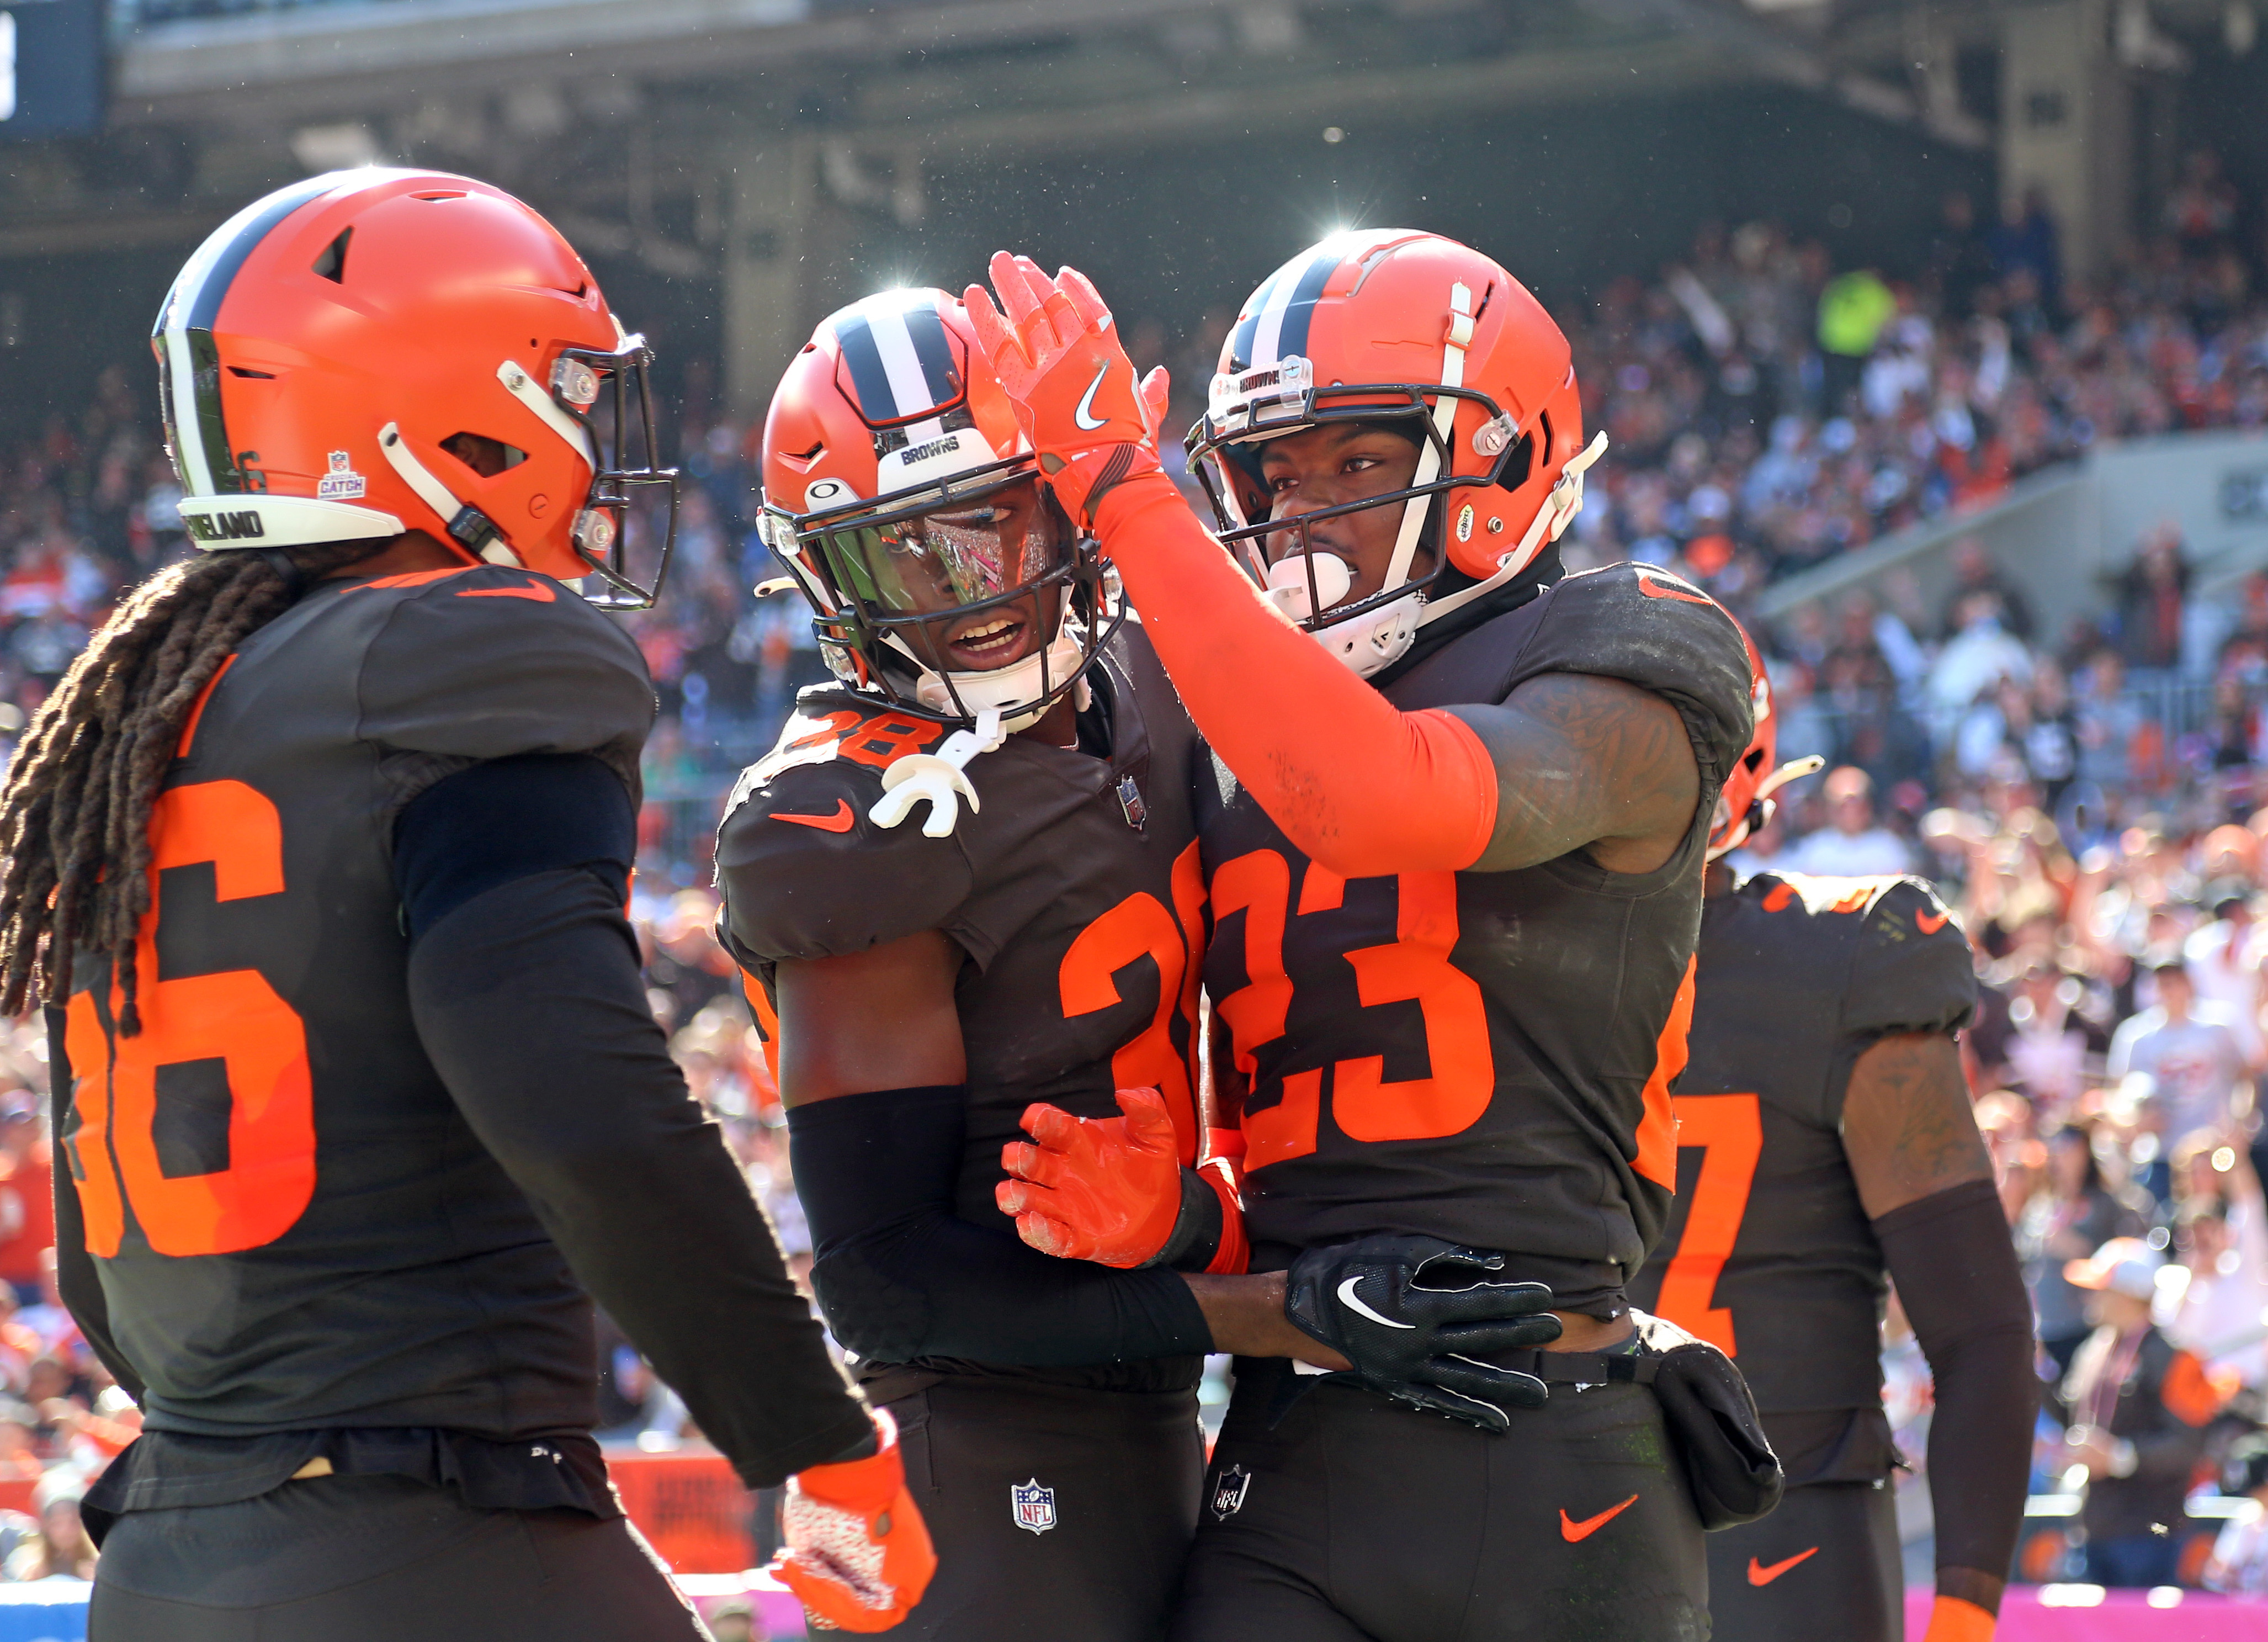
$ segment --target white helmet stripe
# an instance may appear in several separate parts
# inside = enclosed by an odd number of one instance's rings
[[[173,429],[185,489],[192,495],[216,493],[215,472],[233,473],[231,452],[207,449],[207,433],[222,429],[217,379],[210,382],[210,400],[202,396],[190,331],[210,332],[225,294],[244,262],[273,227],[301,206],[349,181],[379,173],[332,173],[278,190],[241,209],[203,241],[176,278],[161,309],[157,333],[163,338],[174,414]]]
[[[875,304],[866,312],[869,333],[877,351],[900,416],[910,415],[936,403],[902,308]]]

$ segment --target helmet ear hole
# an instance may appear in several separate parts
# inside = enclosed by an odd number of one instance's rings
[[[1517,492],[1527,482],[1535,470],[1536,442],[1535,433],[1529,433],[1522,435],[1515,443],[1505,459],[1505,466],[1497,483],[1498,487],[1509,492]]]
[[[493,477],[508,471],[527,460],[526,452],[492,437],[468,432],[458,432],[439,442],[442,449],[482,477]]]

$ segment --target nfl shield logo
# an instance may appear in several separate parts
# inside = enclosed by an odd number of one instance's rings
[[[1035,1477],[1023,1484],[1012,1484],[1012,1511],[1016,1526],[1037,1535],[1051,1529],[1057,1523],[1054,1490],[1050,1487],[1038,1483]]]
[[[1219,1521],[1240,1511],[1244,1502],[1252,1476],[1240,1465],[1231,1465],[1219,1473],[1211,1505],[1211,1511]]]

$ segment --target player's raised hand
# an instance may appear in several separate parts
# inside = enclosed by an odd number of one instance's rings
[[[1549,1394],[1541,1379],[1481,1361],[1478,1354],[1547,1345],[1561,1334],[1550,1289],[1541,1283],[1492,1281],[1506,1261],[1501,1254],[1464,1248],[1432,1237],[1384,1234],[1302,1253],[1289,1269],[1285,1313],[1300,1330],[1341,1354],[1362,1384],[1402,1402],[1498,1431],[1510,1428],[1506,1409],[1541,1408]]]
[[[1094,508],[1108,491],[1130,477],[1160,470],[1157,437],[1164,383],[1153,372],[1154,388],[1140,381],[1121,344],[1107,306],[1086,277],[1066,266],[1051,280],[1029,258],[1000,252],[992,256],[989,270],[999,304],[980,285],[968,286],[964,300],[980,345],[1006,390],[1057,498],[1075,520],[1092,529]]]
[[[1183,1194],[1178,1136],[1161,1095],[1152,1088],[1117,1091],[1121,1118],[1080,1119],[1044,1102],[1028,1106],[1020,1122],[1033,1140],[1005,1144],[1001,1162],[1010,1178],[996,1186],[996,1200],[1002,1211],[1014,1217],[1022,1240],[1045,1254],[1122,1268],[1141,1267],[1167,1245],[1181,1213]]]
[[[769,1571],[797,1594],[814,1629],[839,1629],[861,1633],[887,1631],[902,1623],[920,1601],[936,1569],[936,1557],[925,1524],[906,1485],[895,1422],[886,1409],[873,1411],[880,1446],[877,1453],[865,1458],[810,1468],[789,1478],[780,1519],[786,1546]]]

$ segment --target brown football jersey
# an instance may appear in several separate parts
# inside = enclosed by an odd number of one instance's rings
[[[1762,873],[1705,905],[1689,1064],[1672,1089],[1678,1122],[1679,1187],[1676,1213],[1631,1291],[1634,1299],[1733,1353],[1767,1415],[1880,1409],[1879,1326],[1886,1284],[1884,1263],[1842,1146],[1843,1106],[1853,1066],[1866,1048],[1888,1033],[1955,1033],[1971,1019],[1977,994],[1970,945],[1932,888],[1915,877],[1829,878]]]
[[[1660,869],[1639,875],[1604,871],[1580,851],[1518,871],[1421,872],[1347,881],[1307,860],[1217,759],[1198,794],[1198,819],[1213,928],[1205,980],[1244,1082],[1248,1218],[1257,1269],[1285,1263],[1293,1251],[1383,1232],[1428,1234],[1513,1255],[1513,1276],[1550,1283],[1567,1306],[1609,1315],[1665,1219],[1675,1169],[1667,1082],[1682,1061],[1706,832],[1723,775],[1750,736],[1749,670],[1740,632],[1715,603],[1672,575],[1628,563],[1565,578],[1524,605],[1460,635],[1383,688],[1403,710],[1502,702],[1525,680],[1549,673],[1587,673],[1625,680],[1668,699],[1683,718],[1700,772],[1701,796],[1688,833]]]
[[[805,691],[776,751],[742,777],[720,831],[718,856],[725,943],[755,980],[749,995],[767,1037],[775,1032],[770,987],[779,961],[851,954],[924,930],[943,930],[966,955],[955,994],[967,1057],[968,1124],[956,1208],[961,1218],[1014,1236],[1014,1224],[995,1203],[1004,1143],[1023,1137],[1019,1120],[1030,1103],[1045,1100],[1082,1117],[1116,1117],[1116,1089],[1160,1088],[1182,1133],[1184,1162],[1194,1161],[1197,1131],[1191,1054],[1202,944],[1202,891],[1189,803],[1196,736],[1138,623],[1128,621],[1105,647],[1077,749],[1014,736],[966,766],[979,803],[962,802],[951,835],[927,837],[924,805],[892,829],[869,818],[894,762],[939,745],[951,728],[830,684]]]
[[[107,965],[81,958],[63,1033],[74,1085],[58,1104],[60,1139],[117,1348],[145,1380],[151,1431],[235,1438],[327,1427],[438,1427],[499,1439],[590,1427],[596,1414],[591,1305],[521,1191],[475,1136],[428,1057],[411,1012],[405,925],[392,853],[395,817],[433,782],[479,761],[524,754],[593,753],[613,766],[632,793],[655,699],[638,650],[612,623],[562,585],[523,571],[487,566],[324,584],[245,640],[195,708],[150,825],[157,915],[145,924],[138,962],[139,1035],[120,1036]]]

